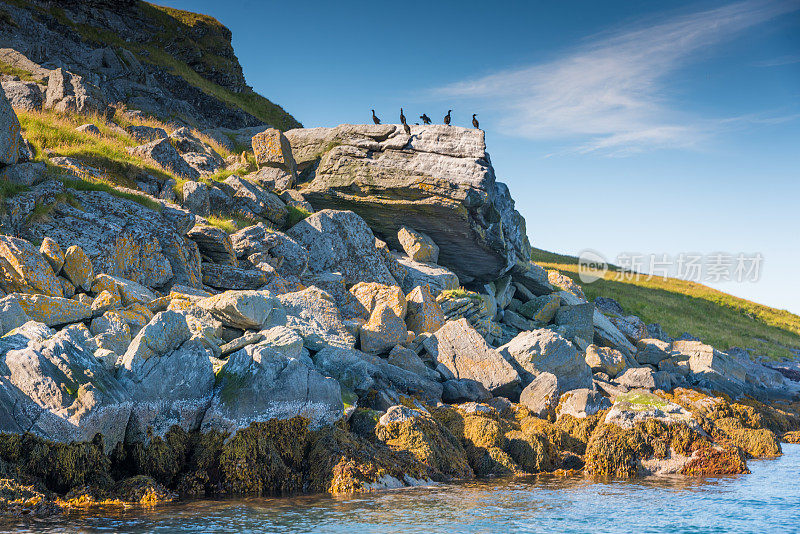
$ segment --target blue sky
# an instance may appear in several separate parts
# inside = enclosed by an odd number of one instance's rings
[[[507,183],[527,223],[531,242],[539,248],[573,254],[590,247],[613,261],[623,251],[645,254],[716,253],[762,253],[764,258],[758,282],[708,284],[746,298],[800,314],[800,1],[686,2],[571,1],[559,2],[410,1],[394,3],[362,2],[163,1],[165,5],[210,14],[232,29],[234,47],[251,86],[284,107],[307,127],[369,122],[371,107],[387,122],[396,122],[400,105],[411,118],[425,112],[438,122],[449,107],[454,109],[454,123],[467,126],[473,113],[478,113],[498,179]]]

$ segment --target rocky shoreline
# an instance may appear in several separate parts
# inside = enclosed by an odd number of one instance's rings
[[[496,179],[482,131],[448,126],[413,126],[409,135],[398,125],[351,125],[283,131],[269,127],[231,129],[219,139],[186,125],[122,124],[141,116],[120,107],[77,128],[80,136],[116,135],[129,144],[126,154],[143,164],[126,186],[106,184],[106,170],[75,157],[33,150],[10,103],[20,109],[22,80],[4,76],[0,99],[0,175],[6,190],[0,228],[0,515],[49,515],[72,507],[150,505],[182,498],[224,495],[284,495],[319,492],[336,494],[494,476],[522,476],[536,473],[619,478],[668,474],[691,476],[747,473],[747,459],[780,455],[780,443],[800,441],[800,381],[751,360],[746,351],[722,351],[695,339],[672,339],[656,324],[647,325],[611,299],[587,300],[579,284],[533,262],[525,224],[506,186]],[[252,148],[223,158],[220,146],[227,134]],[[64,72],[49,71],[45,93],[54,93]]]

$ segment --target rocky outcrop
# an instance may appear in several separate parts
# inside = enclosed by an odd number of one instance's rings
[[[396,125],[343,125],[338,127],[293,130],[286,133],[305,183],[300,187],[303,193],[316,209],[330,208],[351,210],[357,213],[394,248],[399,249],[398,230],[405,225],[425,234],[439,247],[439,263],[453,270],[463,282],[493,280],[508,270],[519,260],[528,261],[530,251],[525,232],[524,220],[515,209],[507,188],[497,183],[487,154],[482,131],[442,126],[414,126],[410,137]]]

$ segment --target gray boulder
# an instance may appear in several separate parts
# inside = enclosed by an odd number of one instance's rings
[[[667,373],[654,371],[649,367],[637,367],[626,370],[623,374],[616,378],[616,382],[629,389],[646,389],[650,390],[657,389],[666,390],[670,389],[670,382]]]
[[[583,304],[561,306],[555,313],[555,323],[561,327],[562,335],[569,339],[579,338],[590,344],[594,337],[593,315],[594,311],[594,306],[589,303],[581,303]]]
[[[389,270],[382,254],[378,251],[374,234],[364,220],[353,212],[330,210],[325,209],[311,215],[288,230],[286,234],[305,247],[309,252],[309,269],[316,273],[330,271],[341,272],[349,285],[361,282],[376,282],[392,286],[399,285]]]
[[[18,159],[19,150],[20,128],[20,124],[14,111],[6,97],[4,90],[0,86],[0,165],[10,165],[16,163]]]
[[[85,327],[70,327],[56,333],[32,321],[3,338],[0,350],[0,416],[0,431],[30,432],[42,438],[64,443],[75,441],[91,441],[98,432],[103,435],[106,452],[110,451],[123,440],[132,404],[127,392],[94,356],[88,345],[89,335]]]
[[[255,184],[243,179],[233,174],[220,185],[231,197],[236,211],[251,215],[257,218],[262,216],[280,227],[285,227],[288,215],[288,210],[284,202],[275,194]]]
[[[225,290],[250,290],[262,287],[268,283],[275,273],[259,269],[246,269],[222,264],[203,262],[201,267],[203,275],[203,283],[213,288]]]
[[[198,430],[204,415],[211,402],[214,383],[214,374],[208,351],[200,340],[192,339],[183,343],[176,349],[145,358],[141,351],[130,359],[127,352],[119,373],[120,383],[127,388],[134,402],[127,430],[126,442],[147,442],[153,436],[163,437],[168,430],[176,425],[187,431]],[[140,332],[137,338],[150,329],[149,325]],[[159,320],[157,315],[151,324]]]
[[[512,363],[519,372],[526,385],[541,373],[546,372],[554,374],[558,379],[561,391],[567,391],[572,389],[592,387],[592,376],[591,371],[584,358],[569,341],[554,331],[545,328],[521,333],[508,343],[500,347],[498,351],[505,359]]]
[[[161,139],[164,139],[168,137],[167,132],[161,128],[142,125],[131,125],[125,128],[125,130],[133,139],[140,143],[147,143]]]
[[[656,366],[663,360],[669,358],[669,343],[650,338],[651,339],[641,339],[636,343],[637,351],[635,357],[636,361],[641,364],[647,364]]]
[[[183,199],[183,206],[190,211],[202,216],[208,216],[210,213],[209,189],[207,185],[201,182],[189,180],[185,182],[182,189]]]
[[[403,254],[396,252],[391,252],[391,258],[399,264],[403,270],[403,279],[399,281],[401,286],[404,291],[409,292],[414,288],[420,286],[428,286],[431,292],[436,295],[446,290],[454,290],[460,288],[460,282],[458,277],[455,273],[444,267],[431,263],[427,263],[415,261]]]
[[[542,372],[524,388],[520,396],[520,404],[524,405],[535,415],[541,418],[550,418],[555,417],[555,410],[559,400],[560,394],[558,384],[558,378],[554,374],[547,372]]]
[[[12,79],[4,77],[0,83],[7,99],[12,107],[29,111],[40,110],[43,104],[43,96],[41,88],[36,82],[30,81],[23,81],[19,79]]]
[[[164,170],[189,180],[196,180],[201,174],[186,162],[168,139],[159,139],[148,143],[127,149],[131,154],[151,161]]]
[[[267,292],[257,291],[226,291],[226,292],[199,300],[196,305],[209,313],[226,326],[242,329],[255,329],[259,330],[273,326],[286,324],[286,311],[280,301]]]
[[[232,354],[217,375],[217,383],[211,405],[206,412],[200,430],[206,432],[213,430],[232,433],[247,427],[254,422],[303,416],[309,419],[312,429],[333,424],[342,417],[344,408],[339,385],[336,380],[323,376],[297,359],[287,357],[270,346],[248,346]]]
[[[45,179],[47,170],[46,165],[42,162],[28,162],[26,163],[20,163],[3,167],[0,167],[0,179],[5,180],[11,183],[29,187],[40,182]]]
[[[520,390],[520,377],[511,365],[496,351],[490,347],[479,333],[464,318],[456,321],[449,321],[442,327],[424,341],[423,345],[435,362],[447,368],[455,379],[471,379],[480,383],[495,396],[515,397]]]
[[[585,418],[611,406],[609,399],[593,389],[585,388],[581,388],[566,392],[559,401],[556,416],[571,415],[577,418]]]
[[[235,267],[239,266],[230,236],[223,230],[214,226],[204,225],[196,225],[188,232],[187,237],[196,243],[202,256],[207,258],[214,263]]]
[[[329,294],[313,286],[304,290],[279,296],[278,298],[285,308],[287,316],[287,326],[297,332],[304,340],[306,347],[311,350],[320,350],[328,345],[351,348],[355,345],[355,338],[345,325],[334,300]]]

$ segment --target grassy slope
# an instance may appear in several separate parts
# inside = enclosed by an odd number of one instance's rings
[[[22,129],[23,136],[33,145],[36,160],[48,162],[50,156],[69,156],[102,171],[102,176],[96,177],[85,176],[80,181],[70,174],[66,175],[61,168],[50,166],[53,176],[64,181],[67,186],[76,189],[102,190],[135,201],[158,210],[160,205],[148,196],[129,191],[136,188],[136,178],[143,173],[147,173],[176,181],[176,191],[179,195],[185,180],[159,168],[152,163],[127,153],[126,148],[140,144],[113,123],[100,116],[91,117],[75,113],[62,113],[51,111],[34,111],[16,110]],[[263,221],[246,219],[230,213],[217,213],[208,219],[213,224],[229,232]],[[137,124],[163,128],[169,132],[171,127],[154,119],[129,119],[118,114],[113,119],[122,125]],[[16,194],[26,188],[0,180],[0,199]],[[100,128],[101,136],[79,132],[74,129],[88,121]],[[198,179],[208,184],[226,179],[232,171],[222,171],[217,174]],[[230,155],[229,151],[211,139],[194,132],[224,157]],[[243,174],[255,170],[255,160],[250,156],[250,167],[240,170]]]
[[[533,260],[548,269],[555,269],[572,278],[581,285],[587,297],[591,300],[599,296],[615,298],[627,313],[638,315],[647,323],[660,323],[671,336],[675,337],[684,332],[688,332],[724,351],[734,346],[753,349],[755,355],[764,355],[771,358],[790,357],[794,356],[787,348],[800,349],[800,317],[789,312],[768,307],[718,291],[703,285],[672,278],[665,281],[660,278],[632,280],[615,280],[617,271],[614,267],[601,279],[589,284],[583,284],[577,276],[577,258],[533,249]]]
[[[165,49],[179,38],[182,46],[194,48],[199,51],[203,61],[209,68],[222,69],[231,68],[231,61],[215,53],[224,43],[220,42],[223,26],[213,17],[155,5],[140,1],[139,6],[142,13],[161,29],[146,43],[140,43],[125,41],[112,32],[73,22],[57,7],[50,7],[47,11],[61,23],[73,29],[85,40],[128,49],[141,61],[162,67],[172,74],[180,76],[191,85],[216,98],[231,107],[236,107],[279,129],[284,130],[301,127],[300,123],[278,105],[252,91],[236,93],[203,77],[186,64],[167,53]],[[188,37],[191,28],[198,24],[220,31],[209,31],[203,39],[195,40]],[[30,73],[14,70],[8,65],[0,64],[0,73],[13,74],[30,80]],[[4,0],[29,9],[44,9],[30,4],[22,0]]]

